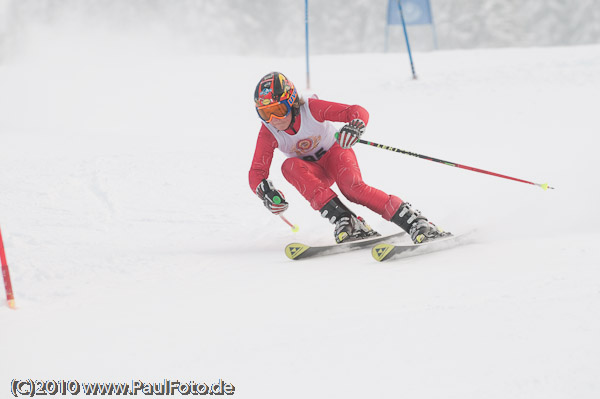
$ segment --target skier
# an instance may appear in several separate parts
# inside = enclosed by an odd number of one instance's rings
[[[334,225],[335,242],[340,243],[379,235],[365,223],[364,219],[356,215],[345,205],[330,187],[335,182],[342,193],[348,200],[365,206],[385,219],[398,225],[411,236],[414,243],[420,243],[448,235],[400,198],[367,185],[363,182],[355,154],[352,147],[362,135],[368,122],[369,113],[359,105],[347,105],[321,100],[315,96],[306,100],[300,97],[293,83],[279,72],[272,72],[260,79],[254,94],[255,108],[262,122],[249,175],[250,186],[270,212],[277,215],[287,210],[289,205],[281,191],[276,189],[268,177],[275,147],[279,149],[288,157],[282,164],[282,172],[287,181],[291,184],[309,201],[312,208],[318,211]],[[331,122],[347,123],[338,131]]]

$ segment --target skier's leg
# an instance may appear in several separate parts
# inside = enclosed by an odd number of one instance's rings
[[[398,197],[386,194],[382,191],[367,185],[363,181],[355,154],[352,149],[343,149],[335,144],[328,152],[331,156],[325,169],[329,173],[333,175],[341,191],[350,201],[361,204],[379,214],[386,220],[393,222],[410,234],[413,241],[419,243],[444,236],[448,234],[430,222],[417,210],[413,210],[409,203],[404,202]]]
[[[334,234],[337,243],[339,243],[367,237],[378,234],[367,226],[343,204],[336,194],[329,187],[335,182],[320,165],[318,162],[311,162],[296,158],[289,158],[282,164],[282,172],[287,181],[291,183],[310,203],[312,208],[319,211],[321,215],[335,225]]]
[[[320,166],[314,162],[305,161],[299,158],[287,158],[282,165],[282,172],[287,181],[291,184],[309,201],[312,208],[316,210],[321,210],[325,204],[337,196],[335,192],[329,188],[334,182]]]
[[[403,202],[399,197],[393,195],[389,195],[382,191],[368,185],[363,181],[355,153],[352,149],[343,149],[336,143],[325,155],[322,160],[325,169],[335,180],[343,195],[352,202],[365,206],[381,216],[386,220],[390,220]]]

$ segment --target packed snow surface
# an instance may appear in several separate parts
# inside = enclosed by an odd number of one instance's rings
[[[311,88],[307,90],[304,58],[227,57],[190,55],[165,47],[161,52],[122,40],[73,37],[47,38],[0,67],[0,219],[18,310],[0,307],[0,396],[8,398],[11,379],[42,379],[111,382],[186,380],[213,382],[222,379],[234,385],[236,398],[600,398],[600,282],[598,157],[599,140],[600,46],[448,51],[413,54],[418,80],[412,79],[406,54],[370,54],[311,57]],[[322,99],[364,106],[371,113],[365,139],[437,158],[553,186],[553,191],[366,146],[355,147],[366,182],[411,203],[437,224],[452,232],[475,231],[475,242],[451,250],[388,263],[376,263],[367,250],[297,262],[285,258],[284,245],[297,241],[313,244],[333,243],[333,229],[281,175],[282,154],[276,153],[270,177],[291,204],[285,215],[300,227],[298,234],[266,210],[250,189],[247,178],[259,125],[251,97],[259,77],[274,69],[286,73],[305,96],[315,93]],[[360,205],[349,205],[383,235],[399,229]]]

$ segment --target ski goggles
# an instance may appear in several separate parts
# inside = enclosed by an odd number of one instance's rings
[[[277,103],[274,103],[262,106],[257,106],[256,109],[259,116],[264,122],[270,123],[274,118],[279,119],[283,119],[287,117],[291,112],[291,108],[297,96],[296,90],[294,89],[290,97]]]

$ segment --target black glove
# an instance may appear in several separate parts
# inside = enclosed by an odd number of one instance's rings
[[[365,123],[360,119],[353,119],[353,120],[341,128],[340,132],[335,136],[340,146],[345,149],[351,148],[360,138],[364,132],[366,127]]]
[[[271,181],[264,178],[256,188],[256,193],[263,202],[266,208],[271,212],[276,215],[277,215],[287,210],[289,205],[286,201],[281,191],[275,189]]]

